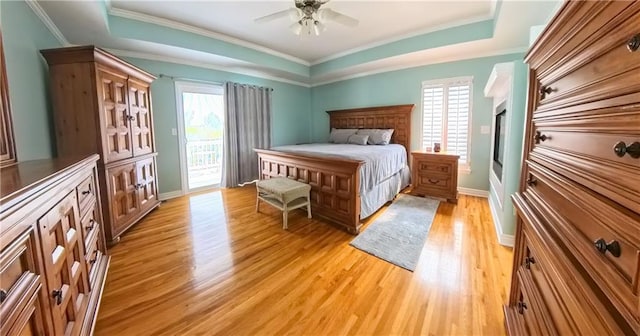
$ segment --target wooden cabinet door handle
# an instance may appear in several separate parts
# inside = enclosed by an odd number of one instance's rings
[[[540,98],[543,99],[547,96],[545,95],[551,94],[554,90],[550,87],[541,86],[539,90]]]
[[[436,184],[440,182],[440,180],[436,180],[428,179],[429,182],[433,184]]]
[[[53,299],[54,297],[56,301],[56,305],[60,305],[62,302],[62,290],[60,289],[56,290],[53,290],[52,293]]]

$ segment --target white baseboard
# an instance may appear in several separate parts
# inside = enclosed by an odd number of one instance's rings
[[[494,206],[492,201],[489,199],[488,201],[491,212],[492,215],[498,241],[500,245],[511,247],[515,246],[515,236],[513,235],[504,234],[502,230],[502,224],[498,215],[497,210]]]
[[[472,196],[488,198],[489,194],[489,192],[484,190],[475,189],[460,187],[458,187],[458,190],[459,194],[467,195]]]
[[[183,194],[181,190],[175,190],[177,191],[173,191],[164,193],[160,193],[158,196],[159,200],[163,201],[166,200],[183,196]]]

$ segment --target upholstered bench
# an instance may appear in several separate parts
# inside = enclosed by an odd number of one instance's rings
[[[278,177],[259,181],[256,184],[257,191],[256,212],[259,212],[259,205],[261,200],[278,209],[283,212],[283,229],[288,229],[288,212],[292,210],[306,206],[308,218],[312,218],[310,203],[310,185],[303,183],[284,177]]]

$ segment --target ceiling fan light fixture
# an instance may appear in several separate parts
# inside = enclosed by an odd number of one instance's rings
[[[289,28],[294,34],[299,36],[301,34],[303,26],[301,21],[296,21],[298,22],[294,22],[291,26],[290,24]]]

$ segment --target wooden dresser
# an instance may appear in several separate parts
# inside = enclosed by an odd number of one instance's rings
[[[97,154],[83,159],[74,158],[25,161],[0,170],[0,222],[0,307],[0,335],[88,335],[92,332],[110,259],[106,254],[106,246],[101,223],[100,194],[97,185]]]
[[[458,164],[459,156],[454,154],[415,151],[411,153],[412,159],[412,189],[411,193],[415,195],[426,196],[447,199],[448,202],[457,203],[458,195],[457,184],[458,186]]]
[[[121,234],[159,204],[157,197],[156,157],[150,93],[150,83],[154,80],[154,76],[94,46],[41,50],[49,65],[58,156],[98,153],[102,159],[98,162],[98,175],[104,212],[105,232],[108,242],[116,242]]]
[[[512,335],[640,335],[640,1],[567,1],[525,57],[530,67],[529,96],[523,168],[520,190],[512,198],[518,213],[518,221],[510,297],[505,312],[507,331]]]

